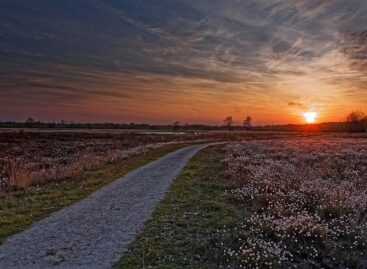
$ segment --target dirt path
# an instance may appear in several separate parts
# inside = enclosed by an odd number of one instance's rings
[[[211,144],[192,146],[173,152],[134,171],[104,187],[89,197],[40,221],[27,230],[8,239],[0,247],[0,268],[15,269],[30,268],[36,269],[53,268],[84,268],[88,269],[101,268],[110,268],[115,262],[119,260],[129,244],[133,241],[146,220],[150,217],[158,202],[162,199],[170,184],[179,174],[189,159],[202,149]]]

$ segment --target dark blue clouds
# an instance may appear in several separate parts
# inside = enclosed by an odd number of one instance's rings
[[[60,117],[59,109],[66,106],[70,111],[70,116],[78,120],[88,120],[94,117],[114,120],[141,119],[149,111],[156,109],[164,103],[173,107],[161,113],[172,114],[172,118],[198,111],[209,113],[219,107],[223,114],[232,112],[234,107],[244,107],[235,111],[249,110],[263,120],[268,116],[263,108],[284,106],[289,109],[288,103],[302,103],[304,107],[331,110],[343,107],[347,110],[351,104],[367,100],[366,44],[367,16],[367,3],[363,0],[210,0],[62,0],[0,0],[0,97],[5,105],[0,110],[4,118],[25,117],[36,106],[41,118],[43,111],[51,111],[48,119]],[[154,121],[171,120],[158,114],[148,119]],[[191,120],[214,121],[209,117],[205,116]],[[279,114],[289,113],[285,108],[278,110]],[[104,108],[103,103],[114,103],[108,108]],[[20,107],[21,112],[14,113],[14,107]],[[193,102],[188,100],[188,96],[192,96]],[[189,116],[182,118],[191,121]]]

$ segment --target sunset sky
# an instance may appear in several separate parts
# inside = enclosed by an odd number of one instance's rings
[[[0,120],[11,120],[22,121],[29,116],[44,121],[69,120],[95,122],[128,122],[169,123],[176,121],[194,123],[219,124],[229,114],[239,123],[248,115],[252,115],[255,124],[304,123],[303,112],[314,111],[318,113],[317,121],[343,121],[349,111],[358,109],[367,112],[367,0],[158,0],[0,0]]]

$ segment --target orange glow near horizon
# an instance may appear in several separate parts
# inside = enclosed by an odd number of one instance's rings
[[[253,126],[271,125],[344,122],[350,112],[360,110],[367,114],[367,40],[366,21],[367,1],[354,1],[342,0],[334,5],[332,0],[306,1],[279,0],[245,1],[143,1],[128,1],[82,1],[77,5],[62,5],[57,1],[33,1],[33,10],[43,10],[40,14],[17,6],[19,1],[4,1],[7,5],[0,5],[0,38],[0,57],[0,121],[23,121],[30,117],[42,122],[58,122],[62,121],[167,124],[178,122],[192,124],[222,125],[225,118],[232,116],[235,125],[242,125],[247,116],[251,116]],[[61,47],[56,37],[62,37],[65,41]],[[72,22],[65,18],[72,13]]]

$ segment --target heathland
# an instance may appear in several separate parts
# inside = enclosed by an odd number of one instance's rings
[[[175,150],[191,144],[212,141],[226,141],[226,145],[214,146],[203,151],[194,158],[175,181],[136,240],[124,255],[117,268],[146,268],[150,267],[178,268],[367,268],[367,136],[363,134],[331,134],[307,133],[243,132],[145,133],[117,132],[109,133],[88,131],[84,132],[30,132],[18,131],[0,133],[0,168],[1,172],[0,225],[1,239],[27,228],[31,224],[57,210],[74,203],[132,170]]]
[[[62,208],[70,205],[86,197],[103,186],[139,167],[161,157],[170,152],[191,144],[213,141],[251,139],[255,137],[275,137],[284,136],[284,134],[274,133],[221,132],[217,133],[206,132],[200,133],[178,133],[174,132],[162,133],[101,130],[37,130],[33,129],[27,131],[19,130],[15,131],[7,130],[0,133],[0,240],[24,229],[36,221]]]
[[[207,149],[194,158],[174,184],[139,237],[116,268],[179,268],[356,268],[367,268],[367,137],[346,136],[293,137],[236,142]]]

